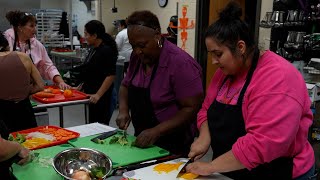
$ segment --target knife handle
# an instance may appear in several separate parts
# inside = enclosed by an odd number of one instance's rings
[[[115,131],[111,131],[103,133],[96,137],[90,140],[93,141],[94,139],[98,139],[103,140],[117,133],[117,130],[113,130]]]

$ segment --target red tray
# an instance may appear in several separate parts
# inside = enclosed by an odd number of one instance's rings
[[[53,103],[62,102],[71,101],[87,99],[88,97],[88,95],[84,93],[77,90],[73,90],[72,88],[73,96],[68,98],[64,97],[63,93],[59,94],[55,94],[55,96],[51,98],[42,98],[35,95],[35,94],[31,96],[36,100],[39,101],[39,102],[47,104],[48,103]],[[57,89],[56,87],[52,86],[48,86],[44,88],[46,88],[53,87],[51,88]]]
[[[39,127],[28,129],[16,132],[11,133],[15,138],[17,133],[27,135],[32,132],[40,132],[53,135],[53,136],[57,139],[47,144],[38,145],[38,146],[32,148],[28,148],[31,150],[43,148],[57,145],[62,144],[64,144],[68,142],[68,140],[76,138],[80,136],[80,134],[76,132],[65,129],[60,127],[54,126],[39,126]],[[62,131],[70,134],[67,135],[69,136],[60,136],[62,137],[58,139],[59,136],[57,132],[61,131],[60,132]]]

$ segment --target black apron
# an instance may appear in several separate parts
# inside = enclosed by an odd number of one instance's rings
[[[158,63],[154,65],[152,72],[149,84],[147,88],[141,87],[132,86],[132,82],[140,67],[140,63],[138,63],[136,67],[132,77],[130,80],[128,88],[128,100],[129,108],[131,111],[131,115],[132,123],[134,127],[135,131],[134,135],[137,136],[144,130],[155,127],[160,123],[157,118],[154,112],[153,106],[151,100],[150,91],[150,87],[152,82],[154,78],[158,67]],[[174,132],[161,136],[154,144],[169,151],[171,152],[169,153],[185,156],[189,153],[190,147],[193,141],[193,138],[190,124],[186,124],[179,127],[175,129]]]
[[[244,121],[242,113],[242,104],[244,95],[247,88],[251,80],[253,73],[256,68],[259,55],[259,53],[256,49],[252,65],[247,75],[246,81],[240,93],[237,104],[235,105],[224,104],[219,102],[215,99],[209,108],[207,112],[208,125],[209,127],[211,138],[211,145],[213,152],[213,159],[214,159],[232,149],[232,145],[236,142],[238,138],[245,135],[246,133]],[[254,180],[262,180],[266,179],[271,180],[285,180],[292,179],[293,158],[287,157],[281,157],[270,162],[259,166],[255,168],[250,171],[246,169],[225,173],[223,174],[233,179]],[[221,86],[224,84],[228,77],[228,75],[224,80]]]
[[[3,121],[8,129],[9,133],[13,132],[27,129],[37,127],[37,124],[32,106],[28,97],[27,98],[18,102],[11,101],[5,100],[0,100],[0,117]]]
[[[16,180],[16,179],[11,170],[11,166],[13,162],[17,155],[16,155],[11,158],[5,161],[1,162],[0,163],[0,174],[1,178],[0,179],[11,180]],[[1,117],[0,119],[0,130],[1,138],[8,140],[9,133],[8,129],[2,119]]]

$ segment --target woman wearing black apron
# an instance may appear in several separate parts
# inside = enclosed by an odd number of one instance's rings
[[[17,163],[21,165],[27,162],[29,158],[29,150],[28,150],[24,148],[19,144],[15,142],[11,142],[6,140],[9,134],[8,130],[6,126],[2,120],[2,118],[0,118],[0,173],[1,177],[0,179],[9,180],[16,180],[16,179],[11,170],[11,166],[13,163]]]
[[[37,92],[43,89],[44,84],[40,75],[38,71],[30,59],[25,53],[17,52],[10,52],[9,49],[8,42],[4,36],[0,31],[0,83],[3,85],[0,90],[0,116],[6,125],[10,133],[13,132],[30,128],[36,127],[37,125],[32,106],[29,99],[29,95]]]
[[[314,157],[312,147],[307,141],[308,129],[312,122],[312,114],[309,108],[310,102],[304,81],[301,75],[291,64],[284,59],[269,51],[261,52],[255,46],[249,34],[249,30],[246,24],[240,20],[241,10],[237,4],[231,2],[220,14],[220,19],[210,26],[206,34],[206,43],[208,51],[212,54],[212,62],[220,67],[214,76],[202,108],[198,114],[198,126],[200,130],[200,137],[192,144],[189,156],[198,160],[205,154],[211,144],[213,153],[212,162],[208,163],[200,162],[191,163],[186,169],[190,172],[202,175],[208,175],[216,172],[221,173],[233,179],[255,180],[272,179],[286,180],[291,179],[308,179],[314,175]]]
[[[127,75],[122,82],[119,95],[119,115],[117,119],[117,125],[122,129],[126,129],[131,121],[134,127],[136,139],[136,146],[144,148],[154,144],[163,148],[177,155],[187,155],[191,144],[194,138],[196,113],[200,107],[203,93],[201,79],[201,69],[197,62],[185,52],[161,36],[159,20],[154,14],[149,11],[137,11],[128,17],[128,34],[129,40],[133,48]],[[131,117],[129,114],[130,109]]]

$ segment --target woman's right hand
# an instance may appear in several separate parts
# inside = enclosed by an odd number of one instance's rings
[[[116,123],[120,130],[121,129],[127,129],[131,121],[131,117],[130,117],[129,113],[122,113],[120,111],[116,120]]]
[[[192,144],[190,148],[190,153],[189,151],[188,157],[193,158],[195,159],[193,160],[197,160],[203,157],[207,152],[210,146],[210,142],[208,143],[203,140],[204,139],[198,138],[192,143]]]

